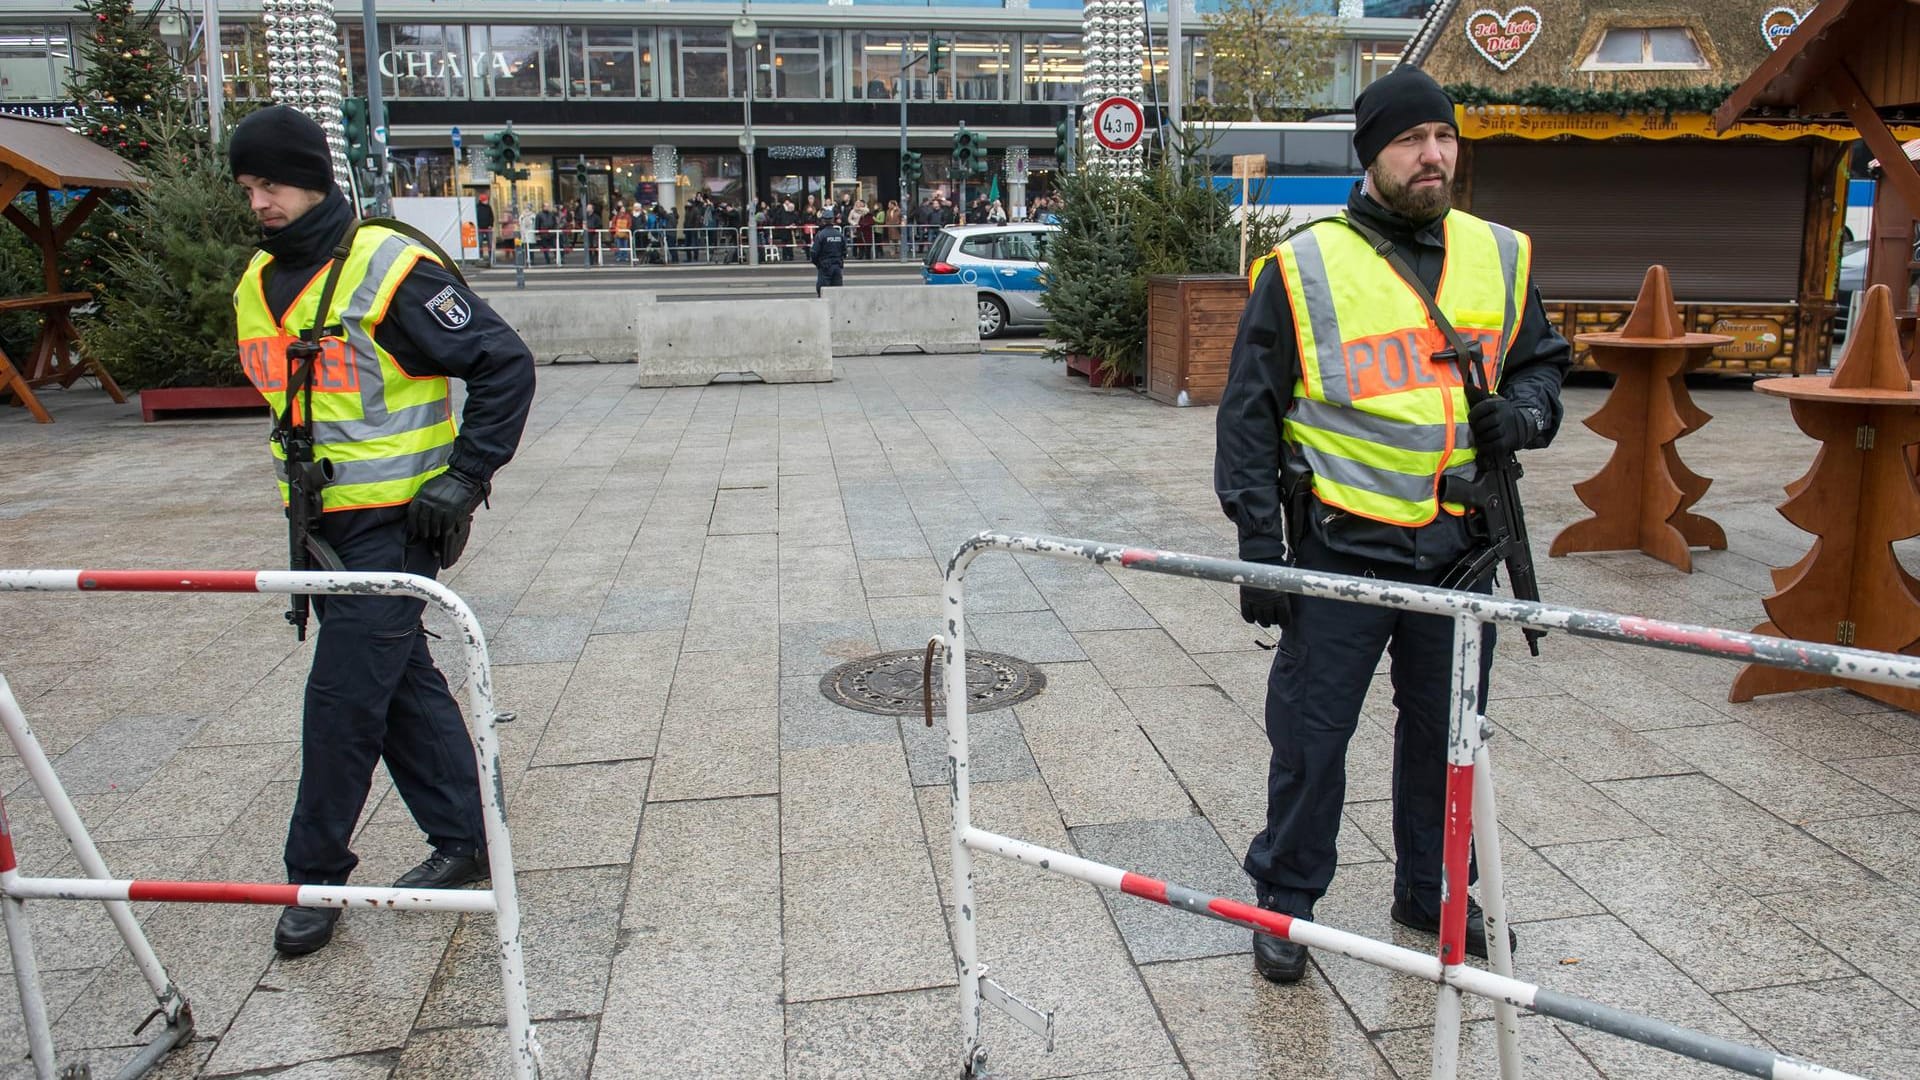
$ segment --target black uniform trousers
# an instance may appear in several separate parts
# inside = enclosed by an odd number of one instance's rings
[[[1264,906],[1307,918],[1333,878],[1346,785],[1346,756],[1369,684],[1384,650],[1390,657],[1397,720],[1392,763],[1392,822],[1395,851],[1394,898],[1414,900],[1428,914],[1438,914],[1451,691],[1453,623],[1450,618],[1295,594],[1291,622],[1283,632],[1269,676],[1265,719],[1271,751],[1266,828],[1251,841],[1244,865]],[[1415,584],[1436,584],[1447,569],[1428,571],[1340,554],[1308,535],[1300,546],[1299,567]],[[1494,646],[1491,625],[1483,630],[1481,709]],[[1491,576],[1473,590],[1490,591]]]
[[[826,287],[838,287],[843,286],[843,263],[829,263],[817,266],[816,281],[816,290],[817,296]]]
[[[485,846],[475,756],[460,710],[431,656],[421,621],[426,601],[408,596],[334,596],[311,599],[320,624],[305,696],[301,777],[284,855],[290,883],[344,885],[358,861],[349,844],[369,792],[374,766],[382,757],[402,799],[437,851],[469,855]],[[432,578],[438,570],[437,554],[429,544],[407,541],[405,506],[326,513],[320,531],[350,570],[400,570]]]

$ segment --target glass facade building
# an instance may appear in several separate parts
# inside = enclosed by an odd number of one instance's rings
[[[904,96],[906,140],[928,164],[923,192],[956,192],[945,166],[958,125],[986,134],[996,173],[1008,147],[1027,149],[1026,166],[1042,189],[1053,167],[1055,124],[1072,116],[1082,97],[1081,5],[1070,0],[825,0],[751,5],[759,36],[748,48],[731,37],[740,9],[698,0],[555,5],[541,0],[501,0],[456,16],[435,0],[382,0],[373,63],[388,109],[396,194],[444,194],[489,179],[469,161],[510,120],[519,134],[533,177],[521,185],[523,202],[572,201],[583,160],[594,201],[679,200],[697,187],[733,201],[744,195],[743,125],[750,92],[759,197],[823,195],[853,186],[869,201],[897,199]],[[43,0],[0,0],[0,110],[60,116],[73,59],[74,8]],[[1406,0],[1323,0],[1347,36],[1315,111],[1343,112],[1361,87],[1391,67],[1423,10]],[[220,74],[230,99],[266,97],[266,42],[256,2],[233,0],[222,5]],[[1186,101],[1206,101],[1211,91],[1203,3],[1183,18]],[[1151,54],[1143,63],[1150,117],[1167,94],[1166,0],[1150,0]],[[369,50],[354,4],[337,11],[350,93],[365,94]],[[197,47],[198,20],[188,13],[161,14],[162,35],[182,49]],[[936,73],[920,58],[935,39],[945,44],[946,64]],[[671,177],[655,173],[660,153],[675,162]],[[465,148],[457,163],[451,137],[458,128]]]

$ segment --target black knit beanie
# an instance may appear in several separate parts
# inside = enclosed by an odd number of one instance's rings
[[[1356,116],[1353,144],[1363,167],[1370,166],[1381,149],[1401,134],[1421,124],[1437,121],[1456,126],[1454,103],[1434,79],[1418,68],[1402,64],[1367,86],[1354,103]]]
[[[334,187],[332,155],[324,130],[315,120],[292,106],[274,105],[249,114],[234,128],[229,147],[229,163],[232,176],[250,175],[276,183],[325,193]]]

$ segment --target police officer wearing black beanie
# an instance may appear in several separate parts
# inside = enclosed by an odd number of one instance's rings
[[[1444,474],[1472,472],[1467,453],[1546,446],[1561,424],[1560,385],[1570,362],[1569,346],[1548,321],[1531,278],[1532,243],[1522,234],[1450,208],[1458,141],[1453,104],[1441,87],[1419,69],[1402,65],[1366,88],[1356,102],[1353,144],[1366,173],[1351,191],[1344,213],[1297,231],[1255,266],[1217,419],[1215,486],[1223,510],[1238,526],[1240,558],[1394,581],[1433,585],[1481,543],[1477,515],[1438,498]],[[1244,862],[1262,907],[1308,920],[1332,879],[1345,792],[1345,758],[1382,652],[1390,655],[1394,694],[1393,827],[1396,861],[1390,918],[1416,931],[1438,931],[1453,629],[1447,618],[1242,587],[1244,619],[1280,631],[1264,713],[1271,748],[1267,825],[1251,842]],[[1468,393],[1427,308],[1350,222],[1363,226],[1398,250],[1464,337],[1483,347],[1482,369],[1496,394]],[[1255,932],[1255,969],[1272,982],[1296,982],[1306,970],[1305,947]],[[1468,952],[1486,956],[1484,916],[1469,900]],[[1489,627],[1483,654],[1482,702],[1493,651]]]
[[[370,223],[357,229],[326,318],[316,308],[335,253],[355,215],[334,181],[332,154],[321,126],[295,108],[274,105],[244,117],[230,139],[229,164],[263,229],[259,249],[235,293],[243,367],[280,416],[299,396],[284,347],[308,326],[323,326],[323,359],[315,366],[312,413],[316,457],[334,462],[319,533],[349,569],[434,575],[457,558],[468,520],[519,443],[534,392],[533,357],[520,337],[427,250],[402,233]],[[305,695],[301,778],[284,854],[290,883],[344,884],[358,861],[348,845],[369,793],[374,766],[384,758],[396,788],[432,846],[432,854],[395,884],[400,887],[453,888],[486,878],[487,861],[474,751],[459,708],[429,652],[421,623],[424,601],[400,597],[316,596],[310,602],[321,623]],[[289,956],[312,952],[330,941],[340,908],[287,907],[275,929],[275,947]],[[467,393],[456,434],[447,379],[463,380]]]

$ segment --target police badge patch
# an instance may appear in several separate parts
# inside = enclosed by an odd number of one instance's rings
[[[471,321],[472,313],[468,305],[458,294],[454,286],[448,285],[428,301],[425,306],[438,323],[450,330],[460,330]]]

